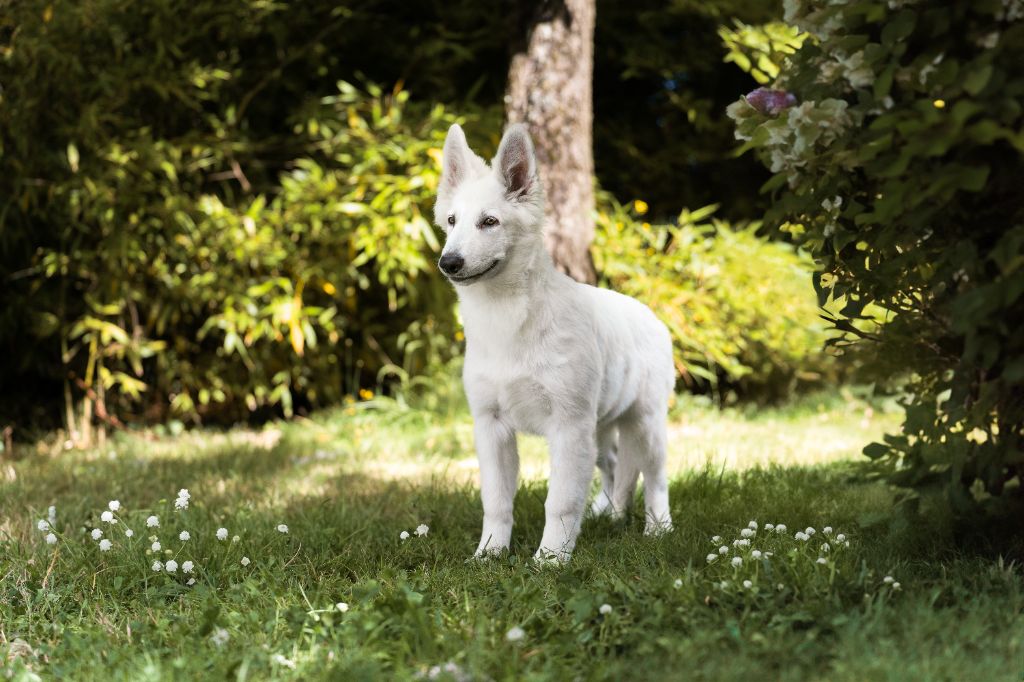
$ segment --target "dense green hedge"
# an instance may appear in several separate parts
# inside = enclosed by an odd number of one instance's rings
[[[785,19],[812,35],[783,68],[773,92],[759,92],[731,106],[740,136],[756,147],[775,175],[767,186],[775,197],[775,216],[802,245],[816,253],[822,275],[817,281],[823,302],[834,313],[841,345],[861,338],[870,340],[876,379],[909,391],[903,432],[865,450],[895,482],[921,490],[943,490],[961,510],[1011,489],[1020,494],[1024,463],[1024,222],[1024,6],[1018,0],[981,0],[969,3],[789,0]]]

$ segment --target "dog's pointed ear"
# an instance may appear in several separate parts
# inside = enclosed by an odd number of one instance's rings
[[[463,129],[457,124],[452,124],[448,131],[443,150],[442,176],[439,187],[439,194],[446,197],[450,196],[459,185],[470,177],[473,172],[475,154],[470,150]]]
[[[522,124],[514,124],[507,129],[501,141],[495,160],[492,164],[505,187],[511,200],[528,195],[538,184],[534,147],[526,126]]]

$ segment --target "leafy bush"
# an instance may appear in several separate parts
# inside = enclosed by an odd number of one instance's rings
[[[1024,174],[1024,73],[1024,7],[1018,0],[986,0],[971,3],[792,0],[786,3],[786,20],[812,35],[784,66],[772,92],[760,92],[729,107],[740,136],[756,149],[775,174],[765,188],[777,192],[773,217],[818,259],[820,299],[834,315],[840,345],[864,338],[874,342],[876,377],[905,379],[909,394],[903,432],[864,449],[896,483],[922,491],[943,490],[961,511],[1012,488],[1020,492],[1024,465],[1024,301],[1024,210],[1019,183]]]
[[[636,216],[647,208],[641,200],[626,208],[606,194],[600,197],[594,253],[602,284],[642,300],[650,306],[668,326],[673,336],[677,366],[689,385],[699,383],[729,400],[738,396],[768,400],[786,397],[798,386],[834,377],[838,369],[822,351],[825,339],[825,325],[818,320],[814,293],[809,283],[811,261],[789,245],[758,236],[759,223],[734,225],[712,218],[716,205],[681,213],[676,223],[653,225]]]

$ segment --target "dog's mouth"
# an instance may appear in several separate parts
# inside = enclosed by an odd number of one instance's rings
[[[454,283],[461,284],[465,284],[477,280],[487,273],[491,271],[501,263],[500,259],[493,262],[487,267],[479,272],[465,276],[460,276],[448,275],[448,279]]]

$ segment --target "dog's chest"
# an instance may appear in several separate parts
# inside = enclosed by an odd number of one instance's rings
[[[551,418],[556,397],[550,382],[542,380],[543,376],[533,364],[525,360],[517,361],[506,355],[499,360],[486,353],[470,353],[467,358],[466,371],[467,393],[474,407],[493,411],[504,421],[520,432],[544,435]]]

